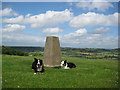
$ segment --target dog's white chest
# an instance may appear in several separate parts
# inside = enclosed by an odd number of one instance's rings
[[[41,71],[42,69],[42,67],[38,68],[37,67],[37,71]]]
[[[70,69],[66,63],[66,67],[65,65],[64,69]]]

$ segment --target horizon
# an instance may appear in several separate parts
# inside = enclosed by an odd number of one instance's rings
[[[70,48],[83,49],[119,49],[119,47],[117,48],[86,48],[74,47],[59,47],[62,48]],[[10,47],[40,47],[44,48],[46,46],[7,46],[3,45],[1,46]]]

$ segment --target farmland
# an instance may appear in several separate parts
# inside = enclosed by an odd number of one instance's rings
[[[118,54],[118,49],[106,49],[92,48],[70,48],[66,47],[68,48],[62,47],[61,48],[61,52],[63,57],[76,57],[88,59],[116,59],[120,58]],[[43,56],[44,48],[42,47],[25,47],[15,46],[17,47],[14,46],[9,47],[15,50],[20,50],[28,53],[29,56]]]

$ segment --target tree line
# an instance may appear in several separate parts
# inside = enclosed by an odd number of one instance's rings
[[[15,50],[9,47],[4,46],[0,46],[1,52],[0,53],[2,54],[13,55],[24,56],[28,56],[28,53],[20,50]]]
[[[61,47],[61,50],[62,52],[67,51],[65,52],[69,51],[67,52],[74,51],[85,52],[89,53],[93,53],[106,52],[118,52],[118,49],[107,49],[93,48],[75,48],[65,47]],[[19,50],[27,52],[40,52],[38,51],[44,52],[44,47],[33,47],[35,46],[32,47],[28,46],[30,47],[22,46],[8,46],[11,48],[17,50]]]

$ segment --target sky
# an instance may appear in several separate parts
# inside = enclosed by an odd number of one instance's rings
[[[59,37],[61,47],[85,48],[105,48],[110,49],[117,48],[118,46],[118,2],[3,2],[2,4],[2,8],[0,11],[0,16],[2,16],[2,25],[0,31],[2,31],[2,45],[9,46],[40,46],[44,47],[46,38],[48,36],[55,36]]]

